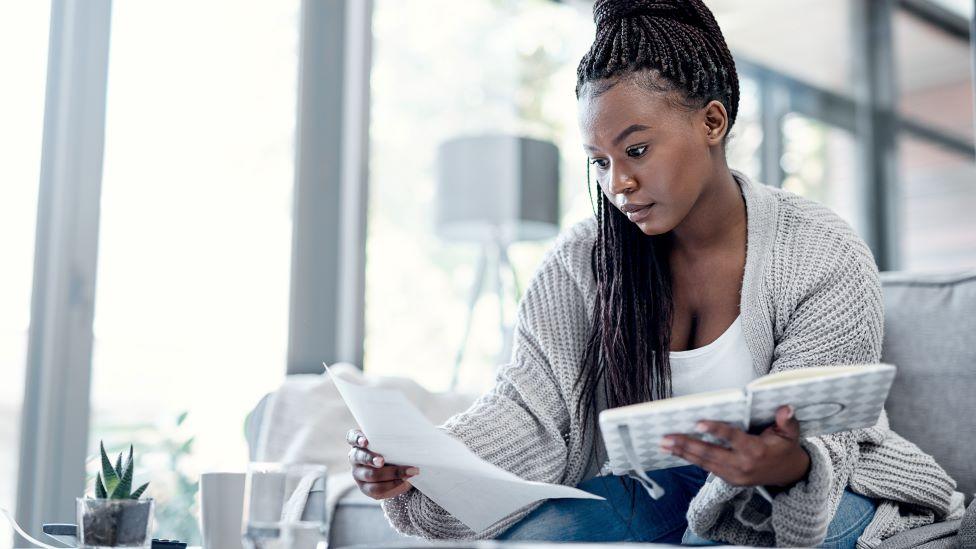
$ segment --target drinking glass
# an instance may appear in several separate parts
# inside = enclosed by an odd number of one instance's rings
[[[303,463],[252,462],[248,465],[245,482],[242,528],[242,541],[245,549],[327,549],[329,526],[325,501],[327,473],[326,465]]]

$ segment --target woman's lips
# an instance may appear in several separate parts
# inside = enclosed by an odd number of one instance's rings
[[[629,220],[636,223],[645,220],[650,214],[650,210],[654,205],[653,203],[645,207],[626,214]]]

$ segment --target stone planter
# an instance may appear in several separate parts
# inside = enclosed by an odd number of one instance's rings
[[[151,547],[151,532],[154,507],[154,498],[136,499],[104,499],[83,497],[85,498],[76,498],[77,506],[78,540],[80,547],[87,549],[111,547]]]

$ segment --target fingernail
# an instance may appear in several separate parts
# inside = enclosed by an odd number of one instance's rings
[[[357,444],[361,446],[366,444],[366,439],[363,437],[361,435],[357,440]]]
[[[408,467],[405,472],[407,476],[413,476],[418,474],[420,470],[416,467]]]
[[[707,427],[705,424],[701,423],[697,423],[694,428],[695,432],[703,433],[707,431]]]
[[[668,448],[672,447],[674,445],[674,441],[673,440],[668,438],[664,438],[661,442],[661,446]]]
[[[795,410],[793,406],[794,405],[787,405],[788,409],[788,418],[792,418],[794,414]]]
[[[377,456],[372,459],[372,463],[377,466],[381,466],[382,464],[382,458]]]

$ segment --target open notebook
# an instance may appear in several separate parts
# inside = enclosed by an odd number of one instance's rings
[[[813,436],[873,426],[877,423],[895,374],[896,366],[881,363],[866,365],[844,365],[805,368],[765,375],[754,380],[741,389],[736,388],[676,397],[604,410],[599,415],[600,429],[605,442],[612,473],[616,475],[634,474],[656,500],[664,491],[646,475],[645,471],[688,465],[687,461],[660,450],[660,441],[665,434],[680,433],[725,446],[726,442],[711,435],[694,432],[694,427],[698,420],[711,420],[731,423],[756,434],[775,422],[775,412],[779,406],[790,404],[794,406],[801,436]]]

